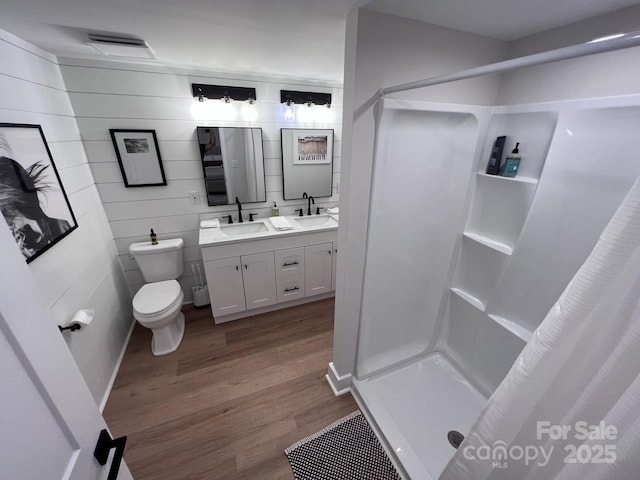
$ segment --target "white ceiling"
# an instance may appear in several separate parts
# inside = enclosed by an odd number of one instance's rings
[[[638,3],[638,0],[372,0],[222,0],[38,0],[2,0],[0,11],[0,27],[56,55],[85,58],[106,58],[84,43],[85,31],[108,32],[136,36],[147,41],[160,63],[181,66],[194,66],[216,71],[290,77],[342,83],[346,15],[353,7],[361,6],[461,30],[506,40],[510,40]]]
[[[639,4],[639,0],[372,0],[366,5],[367,9],[393,14],[463,31],[509,41],[515,40],[536,33],[610,12],[629,6]]]

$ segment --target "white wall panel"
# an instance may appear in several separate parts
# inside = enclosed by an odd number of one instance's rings
[[[0,31],[0,58],[2,58],[2,62],[0,62],[0,75],[8,75],[22,80],[26,82],[34,83],[48,86],[60,90],[65,90],[65,86],[61,73],[54,56],[40,49],[5,31]]]
[[[79,335],[65,335],[71,351],[97,403],[103,401],[132,323],[130,298],[125,279],[117,258],[117,250],[94,180],[59,68],[54,57],[5,32],[0,31],[0,55],[3,60],[0,65],[0,122],[37,124],[41,126],[78,222],[78,228],[29,265],[39,287],[41,295],[59,324],[66,322],[81,308],[95,308],[99,313],[95,324]]]
[[[87,160],[85,151],[82,142],[78,141],[66,142],[57,142],[47,139],[53,159],[58,170],[79,165],[86,164]]]
[[[73,112],[67,95],[64,90],[60,90],[47,86],[34,83],[28,83],[29,92],[29,96],[15,95],[7,95],[3,102],[3,108],[39,113],[46,113],[58,115],[73,116]],[[0,90],[8,92],[17,92],[21,90],[25,87],[25,82],[23,79],[0,75]]]

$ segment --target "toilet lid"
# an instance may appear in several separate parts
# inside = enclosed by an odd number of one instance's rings
[[[136,312],[142,315],[154,315],[166,310],[174,304],[179,297],[181,290],[179,283],[175,280],[169,280],[167,281],[157,282],[146,284],[137,292],[133,300],[133,307]]]

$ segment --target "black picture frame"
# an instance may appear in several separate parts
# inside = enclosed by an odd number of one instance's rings
[[[124,183],[126,188],[135,187],[166,186],[167,182],[161,158],[159,146],[155,130],[133,129],[109,129]]]
[[[333,182],[334,176],[333,169],[334,129],[281,128],[281,156],[282,174],[283,196],[284,200],[299,200],[303,198],[303,191],[315,198],[327,198],[333,196]],[[300,138],[322,136],[326,137],[326,157],[318,161],[295,160],[299,149],[298,142]],[[325,187],[326,191],[317,191],[313,185],[322,175],[322,169],[329,167],[328,182]],[[299,175],[295,179],[291,178],[291,174],[294,169],[305,174]],[[287,188],[287,181],[294,183],[295,188]]]
[[[55,245],[77,228],[78,224],[52,156],[41,126],[34,124],[0,123],[0,210],[8,224],[27,263],[31,262]]]

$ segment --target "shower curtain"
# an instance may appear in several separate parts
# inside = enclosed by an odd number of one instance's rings
[[[445,480],[629,480],[640,478],[640,177],[635,183],[600,238],[593,251],[552,308],[487,404],[477,421],[439,478]]]

